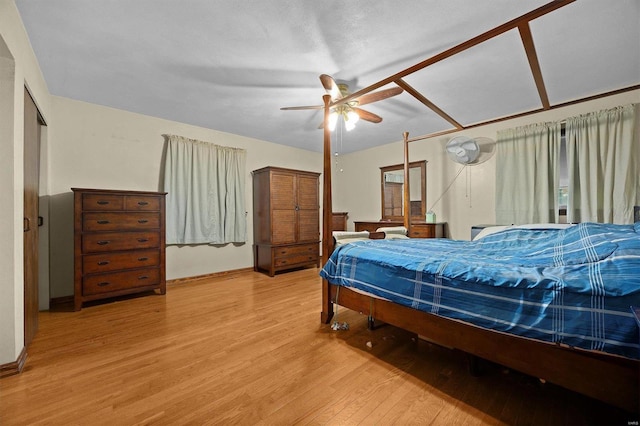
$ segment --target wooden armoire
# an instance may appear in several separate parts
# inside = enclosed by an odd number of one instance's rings
[[[252,172],[253,178],[254,270],[266,272],[273,277],[276,272],[309,265],[320,266],[319,244],[320,240],[319,181],[319,173],[274,167],[265,167]]]

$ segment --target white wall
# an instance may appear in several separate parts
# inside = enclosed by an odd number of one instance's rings
[[[31,47],[20,17],[13,1],[9,0],[0,0],[0,193],[2,197],[0,210],[0,365],[16,361],[23,347],[24,339],[23,264],[23,238],[22,227],[23,205],[23,174],[24,87],[27,86],[45,120],[49,115],[50,96]]]
[[[321,154],[212,130],[58,97],[53,97],[53,105],[55,128],[50,131],[50,157],[51,271],[51,297],[59,297],[73,295],[73,199],[70,187],[89,188],[156,191],[162,189],[160,182],[162,157],[164,145],[163,134],[174,134],[227,146],[247,149],[247,184],[246,189],[248,242],[243,245],[227,245],[223,247],[201,246],[168,246],[167,251],[167,278],[171,279],[253,267],[252,183],[251,171],[266,166],[274,166],[322,172],[322,158]],[[319,131],[318,144],[322,143]]]
[[[448,222],[449,237],[457,239],[470,239],[470,227],[476,224],[495,224],[495,156],[486,162],[466,169],[454,180],[462,166],[449,160],[444,151],[445,143],[456,135],[495,138],[498,130],[539,122],[561,120],[568,117],[625,104],[640,102],[640,89],[612,96],[506,121],[479,127],[443,136],[409,143],[410,161],[427,160],[427,210],[444,193],[441,199],[433,208],[438,221]],[[379,220],[381,211],[380,178],[379,167],[402,163],[404,152],[402,136],[398,135],[398,141],[390,144],[351,154],[341,155],[337,158],[338,166],[332,171],[333,187],[333,211],[349,211],[348,229],[353,229],[353,221]],[[453,182],[448,191],[443,192]]]

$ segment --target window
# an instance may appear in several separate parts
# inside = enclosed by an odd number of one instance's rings
[[[558,194],[559,222],[566,222],[569,188],[568,165],[567,155],[566,134],[566,128],[563,123],[561,126],[561,137],[559,161],[559,181]]]
[[[640,135],[637,123],[640,112],[639,103],[617,107],[567,118],[565,128],[568,179],[567,222],[631,223],[633,219],[633,205],[640,201]]]
[[[164,188],[167,193],[166,236],[167,244],[221,244],[246,242],[245,171],[246,151],[242,149],[226,147],[173,135],[165,135],[167,142],[164,175]]]
[[[640,104],[633,104],[567,118],[566,123],[542,123],[499,131],[497,141],[496,194],[496,223],[589,222],[612,223],[630,223],[633,219],[633,205],[640,203],[640,125]]]

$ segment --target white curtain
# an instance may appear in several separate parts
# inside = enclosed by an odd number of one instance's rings
[[[499,131],[497,136],[496,151],[496,224],[554,223],[558,221],[558,203],[559,161],[561,138],[561,127],[559,123],[542,123]]]
[[[640,189],[638,164],[640,145],[638,125],[639,106],[635,104],[569,118],[566,123],[566,139],[568,155],[569,189],[567,220],[573,222],[633,223],[633,205],[637,203]]]
[[[246,151],[242,149],[226,147],[173,135],[164,135],[167,143],[164,173],[164,189],[167,193],[166,236],[167,244],[212,244],[243,243],[247,240],[245,195],[245,185]]]

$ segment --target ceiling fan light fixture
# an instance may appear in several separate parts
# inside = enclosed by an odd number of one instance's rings
[[[329,116],[328,124],[323,120],[317,128],[322,129],[327,128],[331,131],[335,131],[340,115],[345,123],[345,127],[347,131],[354,130],[356,122],[360,119],[374,123],[380,123],[383,119],[375,114],[363,109],[359,108],[361,105],[368,104],[398,95],[404,91],[401,87],[396,87],[365,94],[355,99],[350,100],[346,102],[337,102],[341,99],[350,95],[348,84],[343,83],[339,84],[329,75],[321,74],[320,80],[328,95],[329,94],[334,105]],[[314,105],[310,106],[282,107],[281,110],[321,110],[325,107],[321,105]]]
[[[355,124],[358,120],[359,118],[357,114],[352,110],[351,110],[347,108],[343,109],[342,114],[344,120],[345,126],[346,131],[350,131],[354,129],[355,128]]]
[[[339,115],[336,111],[334,111],[330,113],[329,118],[329,127],[330,131],[334,131],[336,127]]]
[[[360,117],[359,116],[355,111],[351,110],[347,113],[346,121],[347,121],[354,124],[358,121]]]
[[[345,127],[346,131],[350,131],[354,129],[355,128],[355,124],[354,122],[350,120],[346,120],[345,123]]]

